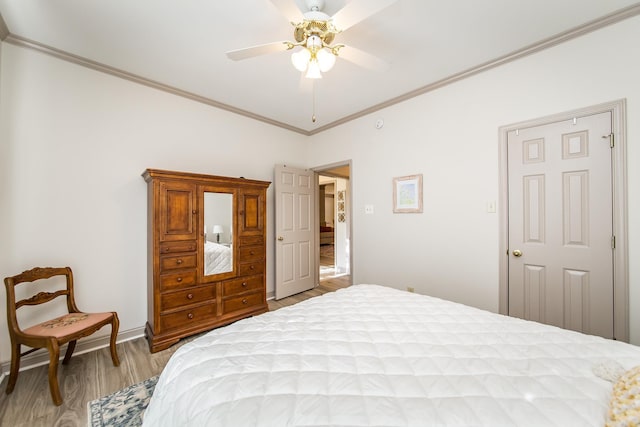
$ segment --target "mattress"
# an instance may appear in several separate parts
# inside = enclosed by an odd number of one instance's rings
[[[526,426],[604,426],[612,384],[593,373],[601,364],[616,363],[627,369],[640,364],[640,347],[497,314],[439,299],[375,285],[356,285],[215,330],[179,348],[169,361],[161,375],[144,418],[144,426]]]

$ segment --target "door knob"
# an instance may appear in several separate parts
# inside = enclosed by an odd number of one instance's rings
[[[522,251],[518,250],[515,250],[511,253],[516,257],[521,257],[522,255]]]
[[[276,239],[279,241],[283,241],[285,239],[281,236],[280,236]]]

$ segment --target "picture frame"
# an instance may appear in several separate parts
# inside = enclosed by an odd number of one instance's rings
[[[423,197],[422,174],[405,176],[393,178],[393,213],[423,213]]]

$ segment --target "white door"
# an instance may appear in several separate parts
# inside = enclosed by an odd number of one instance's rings
[[[613,337],[613,238],[611,149],[610,145],[611,113],[607,112],[570,120],[509,132],[507,141],[508,159],[509,234],[508,297],[509,315],[609,338]]]
[[[275,298],[279,299],[311,289],[315,286],[315,234],[313,229],[315,208],[314,185],[314,175],[312,171],[297,169],[278,164],[275,168],[275,209],[276,225],[275,229],[276,239],[276,271]]]

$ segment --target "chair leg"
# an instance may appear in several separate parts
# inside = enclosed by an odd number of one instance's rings
[[[50,357],[48,373],[49,385],[52,398],[53,401],[56,406],[60,406],[62,404],[63,400],[61,396],[59,387],[58,383],[57,374],[59,358],[59,347],[57,341],[51,340],[49,343],[48,348]]]
[[[116,312],[114,312],[112,321],[111,325],[112,329],[111,333],[110,346],[111,356],[114,366],[119,366],[120,363],[116,347],[116,341],[119,328],[119,320]]]
[[[66,349],[64,360],[63,358],[62,364],[67,365],[70,360],[74,351],[76,346],[77,340],[73,340],[68,343],[67,350]]]
[[[7,385],[6,390],[6,394],[12,393],[16,384],[19,371],[21,352],[21,344],[12,342],[11,348],[12,352],[11,361],[10,374]]]

